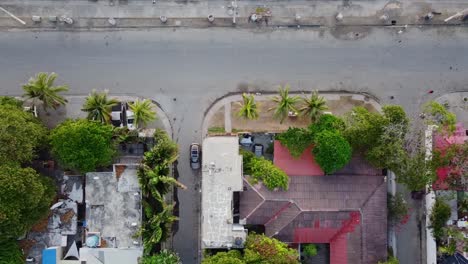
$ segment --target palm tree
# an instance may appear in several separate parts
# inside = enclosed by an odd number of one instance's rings
[[[302,98],[303,103],[300,109],[299,108],[300,113],[304,116],[307,116],[313,122],[315,122],[323,113],[323,111],[329,109],[326,105],[326,101],[323,97],[319,96],[317,91],[315,91],[311,94],[310,98]]]
[[[54,82],[57,78],[57,74],[53,72],[49,74],[48,73],[40,72],[34,78],[30,78],[29,82],[23,86],[24,93],[23,96],[29,99],[33,99],[33,105],[38,100],[42,102],[43,109],[47,112],[47,108],[51,108],[55,109],[61,105],[65,105],[68,101],[62,96],[59,93],[68,91],[68,85],[54,86]]]
[[[281,124],[287,116],[288,117],[291,111],[292,113],[297,114],[297,110],[295,107],[296,103],[298,102],[299,98],[298,96],[289,96],[289,92],[290,86],[288,85],[287,84],[284,88],[280,86],[279,92],[279,96],[276,96],[272,98],[273,102],[277,103],[277,107],[271,108],[268,111],[275,110],[273,115],[275,119],[276,118],[280,120]]]
[[[99,121],[102,123],[110,123],[111,117],[112,106],[118,104],[118,100],[111,98],[110,100],[107,96],[109,91],[105,90],[99,94],[96,90],[93,90],[90,95],[86,98],[83,106],[82,111],[88,112],[87,118],[90,120],[94,120]]]
[[[140,123],[144,125],[148,124],[147,123],[156,119],[156,113],[153,109],[153,104],[149,99],[139,100],[138,99],[131,103],[130,102],[129,106],[134,115],[135,123],[137,128]]]
[[[257,106],[255,102],[254,97],[253,95],[249,95],[243,92],[242,96],[243,100],[243,103],[238,103],[241,107],[238,113],[238,116],[249,120],[253,120],[258,118],[259,116]]]

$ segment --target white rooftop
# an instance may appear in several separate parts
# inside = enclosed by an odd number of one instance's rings
[[[236,245],[236,241],[245,241],[246,235],[246,231],[241,224],[233,224],[233,192],[243,190],[242,171],[242,157],[239,153],[238,137],[224,136],[220,137],[209,137],[204,140],[202,148],[202,224],[201,228],[202,234],[202,248],[220,248],[243,247],[243,243]]]

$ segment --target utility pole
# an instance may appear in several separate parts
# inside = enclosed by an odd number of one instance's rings
[[[0,6],[0,10],[4,12],[11,17],[20,23],[24,25],[26,25],[26,22],[22,20],[5,9],[1,7]]]

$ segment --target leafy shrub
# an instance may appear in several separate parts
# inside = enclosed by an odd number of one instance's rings
[[[243,260],[243,257],[240,251],[236,250],[231,250],[227,252],[219,252],[213,256],[209,256],[203,259],[202,264],[243,264],[247,263]]]
[[[352,151],[351,147],[344,137],[339,134],[340,133],[329,131],[323,131],[316,136],[315,140],[316,144],[312,151],[315,156],[315,159],[321,168],[326,174],[330,174],[340,169],[346,165],[349,161],[351,159]]]
[[[62,165],[66,168],[76,170],[82,173],[93,171],[98,167],[110,165],[116,152],[115,147],[112,141],[113,134],[113,130],[112,126],[99,123],[99,122],[81,119],[75,120],[67,120],[51,131],[50,139],[52,147],[52,152]]]
[[[432,228],[432,232],[434,237],[439,240],[444,236],[444,228],[447,222],[451,215],[451,209],[449,205],[444,202],[441,198],[436,198],[436,200],[433,206],[432,211],[430,217],[430,227]]]
[[[271,161],[267,160],[262,157],[255,156],[252,152],[241,150],[240,152],[243,157],[243,167],[244,173],[251,176],[254,182],[262,181],[265,186],[270,190],[274,190],[276,188],[281,188],[284,190],[288,189],[289,182],[289,178],[286,173],[274,165]]]
[[[298,259],[299,255],[297,251],[288,247],[286,244],[276,239],[268,237],[263,235],[253,233],[248,236],[245,244],[244,255],[244,259],[246,263],[259,263],[282,264],[299,264]]]
[[[345,125],[344,121],[340,118],[336,116],[329,114],[323,114],[325,115],[321,115],[319,119],[314,123],[309,126],[308,129],[312,134],[312,135],[316,135],[321,132],[326,131],[337,131],[341,133],[345,129]]]
[[[387,261],[381,262],[380,261],[376,264],[399,264],[399,262],[397,258],[393,256],[389,257]]]
[[[426,120],[428,124],[434,124],[439,126],[441,130],[445,130],[449,132],[454,132],[456,128],[456,115],[453,113],[447,110],[444,106],[439,103],[435,101],[430,101],[424,105],[423,111],[427,116]]]
[[[286,147],[289,151],[291,155],[296,158],[300,157],[303,153],[313,142],[313,136],[309,130],[300,128],[290,128],[285,132],[277,135],[276,139],[280,141],[282,145]]]
[[[15,239],[7,240],[0,238],[0,264],[24,264],[24,258],[20,248],[16,240]]]
[[[155,255],[149,256],[145,256],[141,259],[139,263],[142,264],[178,264],[182,263],[177,253],[165,249]]]
[[[311,256],[316,256],[317,254],[317,246],[314,244],[308,244],[304,246],[304,255],[306,256],[313,257]]]

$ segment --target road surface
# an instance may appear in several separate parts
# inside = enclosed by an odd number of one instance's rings
[[[340,28],[331,31],[327,29],[277,29],[253,31],[229,29],[165,29],[130,31],[94,32],[0,32],[0,92],[5,95],[18,95],[22,94],[21,85],[31,76],[40,71],[56,71],[59,75],[58,83],[67,83],[70,87],[70,94],[85,95],[93,89],[109,89],[111,94],[134,95],[151,98],[159,102],[173,122],[175,140],[180,144],[181,158],[178,167],[181,182],[188,186],[188,191],[179,191],[180,211],[179,229],[175,236],[174,247],[181,256],[184,263],[197,263],[199,254],[198,247],[199,175],[191,171],[188,161],[188,147],[191,142],[201,142],[201,125],[205,111],[213,101],[229,92],[249,90],[254,91],[274,91],[279,84],[290,83],[293,90],[342,90],[371,93],[385,103],[395,103],[403,105],[409,112],[415,113],[422,102],[451,91],[467,90],[468,80],[468,58],[465,50],[468,45],[468,28],[458,27],[434,28],[362,28],[358,29]],[[402,241],[399,250],[407,249],[407,254],[402,253],[401,263],[418,263],[413,257],[416,251],[409,242]],[[434,90],[434,94],[428,94],[428,90]]]

